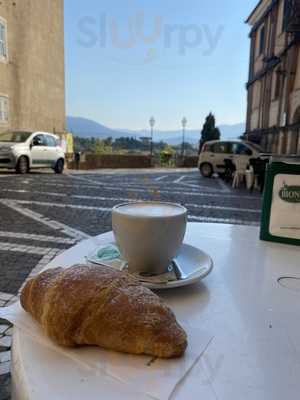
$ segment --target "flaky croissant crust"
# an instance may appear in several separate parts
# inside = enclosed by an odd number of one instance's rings
[[[128,274],[104,266],[86,265],[77,265],[67,269],[59,268],[46,270],[34,278],[28,281],[21,293],[21,303],[24,309],[32,315],[41,325],[46,334],[57,343],[64,346],[97,345],[104,348],[134,354],[144,354],[164,358],[182,356],[187,346],[187,337],[185,332],[178,323],[172,311],[163,303],[159,297],[150,290],[146,288]]]

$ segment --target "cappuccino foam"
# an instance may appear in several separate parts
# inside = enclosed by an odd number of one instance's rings
[[[138,203],[126,204],[121,206],[117,208],[117,212],[128,215],[136,216],[149,217],[167,217],[179,215],[184,213],[185,209],[179,206],[166,203],[146,203],[140,202],[142,203]]]

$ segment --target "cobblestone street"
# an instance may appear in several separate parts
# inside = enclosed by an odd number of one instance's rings
[[[111,230],[111,208],[118,203],[137,199],[170,201],[180,203],[186,206],[189,212],[189,221],[198,222],[211,222],[254,225],[258,225],[260,217],[261,197],[257,192],[251,194],[244,189],[233,190],[219,179],[203,179],[196,170],[184,170],[175,172],[163,171],[132,171],[88,173],[67,173],[61,176],[50,173],[34,173],[22,176],[11,173],[0,173],[0,307],[14,300],[27,277],[40,271],[54,256],[84,239]],[[6,322],[0,320],[0,400],[10,399],[9,390],[10,347],[11,327]]]

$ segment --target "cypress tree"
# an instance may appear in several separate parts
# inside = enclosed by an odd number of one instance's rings
[[[213,140],[219,140],[221,135],[220,130],[216,127],[216,123],[214,115],[210,112],[208,116],[207,116],[201,132],[201,138],[199,144],[199,154],[205,142]]]

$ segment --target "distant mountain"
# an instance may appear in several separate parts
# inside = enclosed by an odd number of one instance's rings
[[[68,116],[66,121],[67,129],[75,135],[82,137],[95,137],[102,138],[111,137],[115,139],[122,136],[132,136],[137,137],[150,136],[150,131],[148,130],[112,129],[94,121],[89,119],[78,117],[72,117]],[[154,130],[154,140],[158,141],[162,140],[172,145],[176,145],[182,142],[182,130],[172,130],[168,131]],[[245,123],[239,123],[239,124],[229,125],[220,125],[219,128],[221,132],[221,139],[233,139],[237,138],[245,132]],[[196,145],[199,141],[200,137],[200,130],[186,130],[186,141]]]
[[[94,137],[105,138],[110,136],[114,138],[121,135],[117,132],[99,123],[92,120],[80,117],[67,116],[66,121],[67,130],[75,135],[82,137]]]
[[[182,141],[182,130],[172,130],[168,131],[154,130],[154,138],[156,142],[161,140],[169,144],[174,145],[179,145]],[[221,132],[221,138],[226,140],[227,139],[235,139],[240,137],[244,133],[245,129],[245,123],[238,123],[240,124],[228,125],[220,125],[219,128]],[[198,144],[200,137],[200,129],[198,130],[186,130],[185,140],[192,144]],[[121,129],[123,130],[118,130],[120,134],[126,132],[130,135],[135,136],[150,136],[150,130],[141,130],[137,131],[129,130]]]

